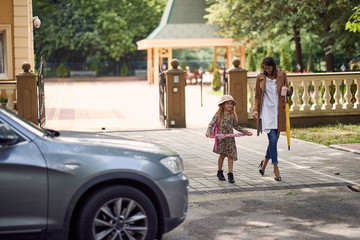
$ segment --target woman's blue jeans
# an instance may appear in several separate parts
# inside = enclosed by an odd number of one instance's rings
[[[266,159],[270,159],[272,160],[272,164],[277,163],[278,163],[277,150],[277,145],[280,133],[280,132],[277,131],[277,129],[271,129],[269,133],[267,134],[268,136],[269,142],[266,153],[265,157]]]

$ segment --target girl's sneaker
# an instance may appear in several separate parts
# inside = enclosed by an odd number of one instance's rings
[[[223,170],[218,170],[217,175],[217,177],[220,179],[218,180],[225,181],[226,180],[223,174]]]
[[[231,183],[235,183],[234,177],[232,172],[230,172],[226,175],[228,175],[228,181]]]

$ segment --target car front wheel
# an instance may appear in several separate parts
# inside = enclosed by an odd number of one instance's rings
[[[146,240],[155,239],[158,226],[157,215],[154,206],[148,197],[140,191],[134,188],[127,186],[112,186],[100,190],[91,195],[87,200],[79,215],[78,228],[78,239],[83,240],[129,240],[127,239]]]

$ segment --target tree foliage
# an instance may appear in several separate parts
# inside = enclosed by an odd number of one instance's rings
[[[347,23],[346,24],[345,29],[351,32],[360,32],[360,5],[358,5],[358,6],[354,8],[354,12],[350,17]]]
[[[301,38],[309,34],[319,36],[311,38],[318,39],[317,44],[322,46],[327,63],[329,66],[328,71],[334,69],[332,54],[336,53],[349,55],[354,54],[354,49],[359,49],[359,44],[357,40],[359,35],[355,36],[345,32],[344,26],[349,17],[351,11],[354,7],[356,1],[346,0],[323,0],[313,1],[307,0],[303,1],[293,0],[254,0],[250,1],[240,0],[211,0],[211,6],[206,10],[210,13],[207,16],[209,23],[218,24],[222,29],[217,33],[226,37],[231,37],[246,44],[256,46],[263,45],[267,46],[269,42],[280,42],[282,39],[290,37],[294,43],[296,64],[302,64],[302,43]],[[279,52],[280,44],[278,44],[278,48],[273,49],[274,52]]]
[[[35,51],[37,56],[46,56],[46,59],[54,61],[85,62],[101,61],[105,59],[118,61],[123,57],[137,50],[136,42],[144,38],[157,26],[166,2],[162,0],[94,0],[90,1],[84,0],[64,0],[60,1],[52,0],[33,0],[34,14],[38,16],[42,21],[41,27],[35,31]]]

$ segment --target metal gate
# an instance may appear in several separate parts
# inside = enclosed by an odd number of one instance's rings
[[[160,119],[163,124],[166,125],[166,103],[165,98],[166,100],[166,82],[163,70],[162,69],[160,62],[159,63],[159,102],[159,109]]]
[[[45,112],[45,104],[44,85],[44,58],[42,55],[40,62],[40,64],[38,72],[38,79],[37,83],[38,87],[38,107],[39,105],[38,112],[38,119],[40,127],[43,127],[45,124],[46,119]]]

